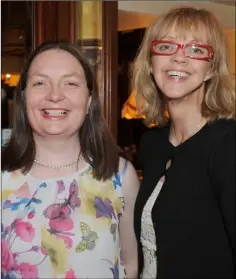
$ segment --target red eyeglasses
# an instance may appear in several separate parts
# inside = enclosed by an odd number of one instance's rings
[[[166,56],[170,56],[176,54],[180,48],[183,52],[185,56],[190,58],[192,59],[210,61],[213,59],[214,54],[212,46],[205,44],[198,43],[184,44],[180,44],[173,41],[161,40],[156,40],[152,41],[152,50],[151,50],[154,55]]]

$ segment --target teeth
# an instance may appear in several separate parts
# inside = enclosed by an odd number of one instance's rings
[[[175,71],[168,71],[168,73],[167,71],[168,75],[176,77],[185,77],[189,75],[189,74],[185,72]]]
[[[67,113],[65,110],[44,110],[45,113],[52,116],[58,116],[63,115]]]

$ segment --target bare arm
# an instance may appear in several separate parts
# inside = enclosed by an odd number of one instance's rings
[[[125,207],[123,216],[121,217],[119,231],[120,235],[121,247],[121,257],[126,269],[127,278],[137,278],[138,272],[138,260],[137,243],[135,235],[133,223],[134,217],[134,208],[135,202],[139,188],[139,181],[135,170],[132,164],[128,162],[127,170],[123,179],[123,186]],[[124,165],[124,159],[120,159],[120,171],[122,172]]]

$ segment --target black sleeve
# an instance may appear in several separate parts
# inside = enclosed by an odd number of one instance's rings
[[[213,187],[217,187],[218,193],[219,202],[221,213],[224,223],[229,239],[234,254],[235,250],[235,187],[236,189],[235,182],[235,129],[232,129],[231,131],[224,135],[218,144],[216,149],[212,167],[213,167],[212,177],[213,183]]]
[[[146,134],[144,134],[141,138],[138,151],[137,154],[137,159],[138,165],[142,170],[143,168],[144,161],[145,147],[145,138]]]
[[[151,136],[152,132],[151,131],[147,131],[149,132],[144,133],[142,137],[141,138],[139,147],[137,155],[138,166],[139,165],[142,170],[144,166],[147,159],[147,157],[150,151],[150,144]]]

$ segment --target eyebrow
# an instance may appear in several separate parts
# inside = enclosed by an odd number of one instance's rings
[[[83,77],[76,72],[72,72],[74,73],[66,74],[65,73],[62,77],[64,78],[77,76],[75,77],[78,77],[80,79],[84,79]],[[45,78],[49,78],[49,76],[39,72],[35,72],[31,74],[30,73],[29,77],[37,76]]]
[[[72,73],[63,75],[63,77],[71,77],[75,76],[81,79],[84,78],[76,72],[74,72]]]
[[[48,78],[48,76],[44,74],[38,72],[34,72],[34,73],[29,74],[29,77],[38,76],[46,78]]]

